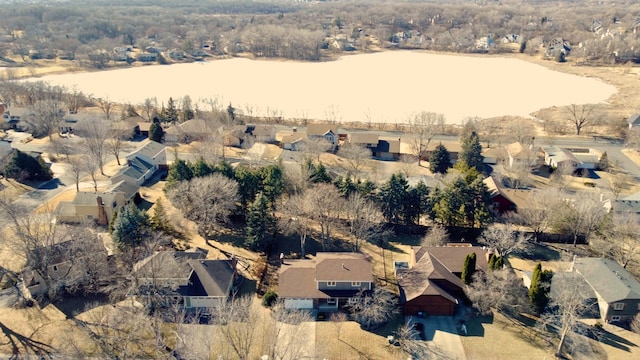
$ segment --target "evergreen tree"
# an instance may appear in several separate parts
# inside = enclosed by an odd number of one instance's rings
[[[334,183],[334,184],[338,189],[342,197],[347,198],[353,193],[358,191],[357,184],[352,181],[349,173],[345,178],[339,176]]]
[[[170,188],[179,182],[184,181],[190,181],[193,177],[193,172],[191,168],[188,163],[183,160],[179,159],[172,164],[169,168],[165,190]]]
[[[135,247],[141,244],[148,235],[149,225],[149,219],[147,214],[139,209],[133,204],[129,204],[121,209],[113,225],[112,239],[118,248],[121,249],[128,247]]]
[[[6,157],[0,164],[0,174],[8,178],[12,178],[21,181],[25,180],[42,181],[53,179],[53,173],[40,157],[36,159],[28,154],[16,149],[13,149],[10,156]]]
[[[229,120],[229,121],[232,125],[235,121],[236,117],[236,110],[232,105],[230,102],[226,110]]]
[[[490,254],[489,256],[488,267],[489,270],[495,270],[495,268],[496,256],[494,254]]]
[[[261,191],[262,185],[262,179],[260,174],[260,170],[254,170],[240,165],[235,171],[235,178],[238,183],[238,193],[243,211],[246,211],[249,204],[253,203],[257,194]]]
[[[270,238],[275,225],[275,219],[269,210],[269,203],[267,197],[260,193],[249,209],[246,220],[245,237],[245,245],[250,249],[254,251],[266,251],[270,243]]]
[[[109,223],[109,227],[108,230],[111,235],[113,233],[115,220],[117,219],[118,214],[118,210],[116,209],[113,210],[112,216]]]
[[[551,282],[553,276],[553,272],[549,270],[542,270],[541,263],[538,263],[535,268],[532,277],[528,295],[529,296],[529,300],[537,314],[541,314],[549,303],[549,294]]]
[[[373,182],[369,180],[365,180],[364,182],[359,179],[356,183],[356,188],[359,194],[369,200],[375,200],[376,196],[376,186]]]
[[[202,177],[207,176],[213,173],[213,170],[207,162],[201,157],[195,163],[191,164],[189,164],[193,175],[193,177]]]
[[[459,154],[458,160],[463,162],[467,164],[470,168],[475,168],[479,172],[483,172],[484,167],[483,160],[483,156],[481,155],[482,149],[480,142],[479,137],[475,131],[472,131],[469,135],[463,138],[462,141],[461,150]]]
[[[426,212],[426,205],[428,202],[429,189],[423,181],[419,181],[415,186],[410,188],[403,203],[403,217],[405,224],[419,224],[420,216]]]
[[[404,204],[408,197],[408,192],[409,186],[405,177],[401,174],[393,174],[390,178],[380,189],[379,195],[383,214],[388,222],[399,224],[403,222],[403,215],[405,215],[404,208]]]
[[[449,152],[443,144],[438,144],[432,153],[429,159],[429,168],[432,173],[438,173],[445,174],[450,167],[452,166]]]
[[[221,159],[215,167],[214,170],[215,173],[218,173],[230,179],[235,179],[235,172],[233,168],[229,162]]]
[[[472,282],[472,277],[475,272],[476,266],[476,252],[469,254],[465,257],[461,278],[464,283],[468,285]]]
[[[154,230],[161,231],[167,233],[171,233],[171,226],[169,225],[165,208],[161,198],[158,199],[154,207],[154,212],[149,221],[150,225]]]
[[[331,178],[322,162],[320,162],[315,168],[313,173],[311,174],[310,179],[312,183],[330,183],[332,182]]]
[[[272,207],[275,207],[275,202],[280,196],[284,191],[286,184],[284,177],[283,170],[281,164],[276,165],[270,165],[266,167],[261,168],[262,190]]]
[[[179,113],[174,101],[172,97],[170,97],[166,108],[163,108],[161,112],[161,120],[166,123],[174,123],[178,121],[179,117]]]
[[[159,123],[154,121],[150,126],[149,131],[149,139],[156,142],[162,142],[162,141],[164,137],[164,132],[162,127]],[[153,118],[157,120],[157,117]]]
[[[494,256],[495,259],[494,262],[493,270],[498,270],[502,269],[503,265],[503,257],[501,256]]]

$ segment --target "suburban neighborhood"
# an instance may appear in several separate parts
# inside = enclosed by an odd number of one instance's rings
[[[88,2],[85,9],[74,1],[53,4],[2,2],[0,32],[0,359],[213,359],[217,360],[386,359],[640,359],[640,97],[637,43],[640,20],[635,18],[636,4],[584,3],[581,9],[561,3],[373,2],[364,7],[349,1],[245,1],[108,4]],[[204,75],[204,61],[273,61],[290,69],[302,62],[344,64],[343,55],[407,51],[498,61],[499,67],[488,75],[526,83],[525,74],[508,73],[508,61],[527,61],[555,74],[559,85],[566,75],[600,81],[616,91],[603,100],[563,102],[519,115],[448,117],[431,98],[447,89],[409,79],[405,89],[353,82],[354,72],[364,71],[373,79],[421,72],[431,65],[382,64],[377,68],[315,74],[318,87],[326,85],[327,98],[346,104],[373,86],[390,105],[400,115],[416,93],[424,94],[420,109],[399,119],[366,112],[359,118],[339,113],[340,103],[326,109],[323,117],[308,115],[302,104],[312,97],[297,86],[300,98],[288,98],[274,80],[272,93],[257,92],[264,99],[284,98],[301,107],[295,116],[238,101],[229,93],[200,98],[186,94],[123,101],[38,79],[43,74],[91,69],[90,77],[110,68],[169,69],[189,64],[202,73],[198,86],[224,82]],[[247,94],[266,74],[282,81],[287,73],[250,74],[246,71],[224,86]],[[456,88],[455,107],[475,109],[475,96]],[[177,77],[156,76],[151,87],[172,88]],[[495,95],[490,108],[516,100]],[[494,93],[489,80],[482,80],[486,93]],[[391,91],[407,99],[386,100]],[[123,93],[135,80],[117,85]]]

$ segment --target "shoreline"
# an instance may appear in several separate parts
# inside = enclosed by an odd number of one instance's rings
[[[304,64],[323,63],[328,63],[350,58],[355,55],[370,55],[394,52],[409,52],[434,55],[483,59],[513,59],[540,66],[548,70],[588,78],[596,79],[607,85],[613,86],[616,91],[607,98],[593,105],[623,117],[636,111],[640,104],[640,94],[640,89],[637,76],[638,68],[620,65],[606,66],[592,66],[580,65],[570,61],[566,63],[557,63],[551,60],[546,60],[538,56],[516,53],[484,54],[460,53],[441,51],[415,49],[382,49],[377,51],[365,52],[357,52],[346,54],[333,54],[319,61],[302,61],[278,58],[257,58],[250,56],[219,56],[207,58],[200,63],[210,63],[221,60],[245,59],[255,61]],[[75,64],[64,64],[69,61],[56,59],[57,60],[44,60],[45,62],[34,67],[5,67],[0,69],[21,69],[21,73],[12,78],[16,80],[37,80],[49,75],[58,75],[92,73],[104,72],[114,70],[134,69],[138,67],[158,66],[162,64],[144,64],[115,66],[103,69],[80,68]],[[540,108],[522,117],[536,119],[543,112],[554,111],[555,106],[545,108]],[[192,64],[200,61],[177,62],[166,65]],[[634,81],[630,81],[629,75],[635,75]],[[295,116],[287,116],[287,118],[295,119]],[[494,118],[497,116],[490,116],[484,118]]]

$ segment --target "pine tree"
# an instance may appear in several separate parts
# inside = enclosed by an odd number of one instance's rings
[[[461,278],[464,283],[468,285],[472,282],[472,277],[475,272],[476,266],[476,252],[469,254],[465,257]]]
[[[529,300],[537,314],[541,314],[544,310],[549,302],[549,294],[552,276],[553,276],[553,272],[549,270],[542,270],[541,263],[538,263],[535,268],[532,277],[528,295],[529,296]]]
[[[495,270],[495,268],[496,256],[494,254],[490,254],[489,256],[488,267],[489,270]]]
[[[165,190],[170,188],[179,182],[184,181],[190,181],[193,177],[193,172],[191,168],[188,163],[183,160],[179,159],[172,164],[169,168]]]
[[[269,202],[266,196],[261,193],[257,197],[255,201],[251,206],[248,212],[246,221],[245,244],[249,249],[256,251],[265,251],[270,244],[269,237],[270,237],[275,224],[275,220],[269,209]]]
[[[209,164],[201,157],[195,163],[191,164],[190,165],[191,170],[193,175],[193,177],[202,177],[207,176],[213,173],[213,170]]]
[[[154,207],[154,212],[150,220],[150,226],[155,230],[164,232],[169,234],[171,227],[168,221],[165,208],[161,198],[159,198],[156,203]]]
[[[438,173],[445,174],[450,167],[452,166],[449,152],[446,147],[441,144],[436,146],[429,159],[429,168],[432,173]]]
[[[495,259],[494,266],[493,270],[498,270],[502,269],[503,265],[503,257],[501,256],[495,256]]]
[[[313,174],[311,174],[311,182],[316,183],[332,183],[331,178],[322,162],[320,162],[315,168],[315,170]]]
[[[108,229],[110,234],[112,234],[113,233],[115,220],[116,220],[118,215],[118,211],[119,210],[115,209],[112,214],[112,216],[109,223],[109,227]]]
[[[139,209],[133,203],[122,208],[113,224],[112,238],[114,242],[119,249],[130,247],[135,247],[141,244],[148,235],[149,225],[149,219],[147,214]]]
[[[397,224],[401,223],[405,214],[404,208],[405,202],[408,197],[409,186],[405,177],[401,174],[393,174],[387,182],[380,187],[379,195],[383,214],[387,221],[393,223]]]
[[[458,160],[463,162],[467,164],[470,168],[475,168],[479,172],[483,172],[484,167],[483,160],[483,156],[481,155],[482,149],[480,142],[479,137],[475,131],[473,131],[462,140],[461,150],[459,154]]]
[[[164,136],[164,132],[162,127],[159,123],[154,121],[150,126],[149,131],[149,139],[156,142],[162,142]],[[153,118],[156,119],[158,118]]]

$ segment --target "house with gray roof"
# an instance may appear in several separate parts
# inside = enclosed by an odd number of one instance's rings
[[[339,253],[319,252],[314,259],[286,260],[279,269],[279,282],[278,297],[283,299],[285,308],[292,309],[314,309],[324,311],[337,311],[340,307],[348,304],[359,292],[372,290],[373,282],[372,264],[366,255],[359,253]]]
[[[636,214],[640,213],[640,192],[638,192],[616,200],[612,202],[609,199],[610,205],[610,211],[618,213],[636,213]]]
[[[596,296],[600,313],[601,319],[608,322],[629,321],[640,312],[640,283],[627,271],[618,263],[612,260],[604,258],[575,258],[573,265],[573,270],[581,275],[594,292]]]
[[[165,146],[157,142],[147,139],[141,143],[141,146],[133,152],[126,156],[127,166],[121,168],[111,179],[113,185],[122,181],[133,183],[139,186],[149,179],[161,168],[167,165]]]
[[[186,309],[205,309],[210,308],[227,299],[233,290],[239,278],[237,270],[237,259],[212,260],[206,259],[208,251],[200,248],[187,251],[159,251],[138,263],[133,270],[138,282],[142,296],[159,296],[164,298],[167,304],[172,304],[176,302]]]

